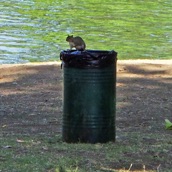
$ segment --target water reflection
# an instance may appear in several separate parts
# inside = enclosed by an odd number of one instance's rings
[[[0,4],[0,27],[1,31],[0,36],[0,63],[19,63],[24,62],[26,61],[22,59],[25,55],[29,55],[30,45],[30,40],[27,35],[26,31],[21,29],[24,26],[29,26],[33,24],[28,20],[28,19],[17,12],[16,10],[20,8],[22,8],[15,3],[19,3],[21,1],[11,1],[9,2],[5,1],[1,1]]]
[[[73,34],[82,36],[86,42],[88,49],[116,50],[119,54],[118,59],[152,58],[167,59],[171,58],[171,52],[172,32],[171,28],[172,24],[169,20],[172,16],[171,10],[172,6],[171,0],[147,1],[139,0],[123,1],[119,0],[115,1],[111,0],[104,1],[94,0],[82,1],[70,0],[71,1],[53,0],[46,1],[44,0],[0,0],[0,64],[5,63],[24,63],[30,61],[39,61],[58,60],[60,51],[68,48],[68,44],[64,41],[67,34]]]

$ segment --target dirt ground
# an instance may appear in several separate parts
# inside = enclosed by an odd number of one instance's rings
[[[24,135],[45,134],[50,136],[56,133],[61,134],[62,108],[62,71],[60,67],[60,63],[28,63],[30,64],[6,65],[0,65],[0,121],[1,131],[6,135],[12,135],[16,133]],[[116,122],[116,138],[118,142],[126,142],[130,139],[127,136],[128,133],[139,133],[144,135],[141,141],[147,145],[151,145],[155,142],[161,142],[161,139],[172,137],[172,131],[164,129],[164,121],[166,118],[172,121],[172,60],[127,60],[117,62],[117,85]],[[170,150],[163,151],[156,155],[153,156],[164,157],[168,155],[168,159],[172,159],[172,149]],[[170,167],[171,164],[164,158],[161,163],[157,160],[151,163],[151,165],[155,163],[158,167],[158,164],[165,164],[166,167]],[[126,156],[135,158],[141,156],[134,153]],[[155,137],[146,137],[147,133],[150,136],[151,132]],[[155,154],[155,152],[146,152],[144,153]],[[167,143],[172,146],[172,142]]]

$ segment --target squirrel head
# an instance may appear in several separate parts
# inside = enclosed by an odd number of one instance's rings
[[[67,42],[72,41],[73,37],[73,35],[70,36],[69,34],[66,39],[66,41],[69,41]]]

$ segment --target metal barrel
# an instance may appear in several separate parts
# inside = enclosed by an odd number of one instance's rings
[[[78,142],[91,143],[103,143],[111,141],[115,141],[115,116],[116,94],[116,53],[112,53],[109,58],[113,58],[114,59],[103,67],[98,67],[98,62],[91,66],[87,64],[85,68],[82,61],[76,68],[76,62],[74,66],[65,65],[65,61],[64,59],[63,74],[63,117],[62,136],[64,141],[70,143]],[[103,51],[103,55],[109,56],[109,52]],[[102,55],[102,51],[95,51],[97,53]],[[90,57],[91,51],[86,59]],[[101,61],[100,60],[97,56],[97,60]],[[84,53],[84,60],[86,55]],[[92,54],[95,56],[95,52]],[[75,57],[77,56],[75,53]],[[92,61],[96,59],[90,60]],[[91,63],[89,60],[89,64]]]

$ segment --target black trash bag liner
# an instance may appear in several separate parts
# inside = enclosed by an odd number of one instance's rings
[[[110,51],[94,50],[79,51],[77,50],[65,50],[60,53],[60,59],[62,62],[62,67],[66,67],[83,68],[102,68],[107,67],[113,65],[114,65],[114,63],[117,59],[117,52],[113,51],[114,50]]]

